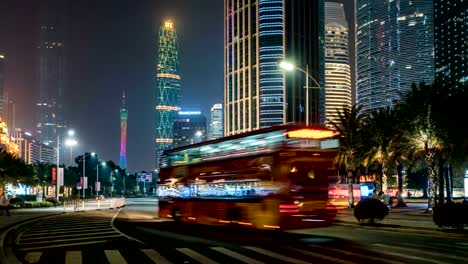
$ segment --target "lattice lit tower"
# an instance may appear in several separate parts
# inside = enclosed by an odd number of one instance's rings
[[[127,131],[128,109],[127,111],[125,100],[125,93],[123,92],[122,102],[122,106],[120,110],[120,115],[121,133],[120,154],[119,164],[120,168],[124,169],[128,169],[127,168],[126,145]]]
[[[159,169],[159,157],[162,151],[171,148],[173,144],[173,131],[174,119],[180,109],[180,94],[181,90],[180,85],[178,46],[177,43],[177,34],[172,20],[167,20],[161,27],[159,33],[159,39],[158,60],[156,77],[157,85],[156,112],[156,168]]]

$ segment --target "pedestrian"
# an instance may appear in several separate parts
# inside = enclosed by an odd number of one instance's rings
[[[1,210],[5,210],[7,216],[10,216],[9,208],[10,204],[9,200],[4,190],[1,190],[0,193],[0,206]]]

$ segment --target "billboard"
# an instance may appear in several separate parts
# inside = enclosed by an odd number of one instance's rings
[[[152,182],[152,173],[137,173],[137,182]]]

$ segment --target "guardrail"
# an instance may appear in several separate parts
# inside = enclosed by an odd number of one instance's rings
[[[126,203],[125,202],[125,198],[109,198],[111,199],[97,200],[92,199],[86,200],[79,200],[65,201],[63,205],[64,212],[65,211],[82,211],[87,210],[110,209],[123,207]]]

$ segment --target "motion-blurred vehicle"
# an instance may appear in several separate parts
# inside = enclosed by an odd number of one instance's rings
[[[337,132],[323,127],[311,127],[284,125],[254,131],[164,151],[161,157],[160,180],[158,190],[160,217],[182,221],[213,225],[235,224],[262,229],[291,229],[330,224],[336,215],[336,208],[328,201],[328,178],[336,173],[334,162],[339,144]]]

